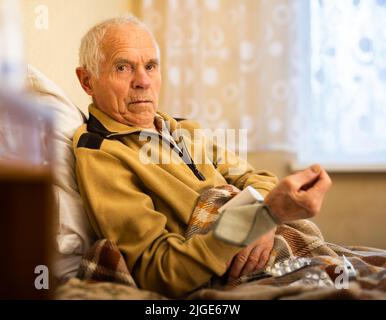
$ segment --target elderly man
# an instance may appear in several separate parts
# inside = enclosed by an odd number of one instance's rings
[[[201,286],[215,275],[222,276],[228,271],[231,279],[265,266],[272,248],[275,227],[260,231],[262,235],[243,248],[222,240],[211,232],[204,234],[197,234],[186,240],[184,234],[199,196],[204,191],[219,185],[231,184],[241,189],[251,186],[265,196],[265,203],[276,223],[313,216],[319,212],[324,195],[332,183],[325,171],[317,165],[286,178],[276,186],[277,180],[273,175],[265,171],[257,171],[248,164],[241,174],[231,173],[231,162],[223,161],[217,164],[212,162],[194,163],[188,151],[180,152],[179,161],[165,164],[142,161],[140,157],[141,148],[148,142],[140,138],[143,132],[164,137],[171,145],[179,150],[172,136],[176,130],[183,129],[193,134],[198,125],[190,121],[179,121],[157,110],[161,81],[159,49],[152,35],[144,24],[131,16],[106,21],[92,28],[82,40],[80,52],[80,66],[76,71],[80,83],[93,102],[89,107],[89,121],[76,132],[74,139],[78,183],[93,227],[99,236],[116,242],[126,260],[129,269],[140,287],[162,293],[170,297],[179,297]],[[202,148],[201,141],[185,138],[184,145],[190,145],[189,150]],[[230,152],[225,151],[228,158],[238,162],[243,161]],[[167,132],[161,130],[166,122]]]

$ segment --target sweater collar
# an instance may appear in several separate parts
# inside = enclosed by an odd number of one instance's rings
[[[97,108],[94,104],[89,104],[89,118],[87,122],[87,130],[90,132],[94,132],[99,134],[106,138],[118,138],[135,133],[139,133],[143,131],[150,131],[147,129],[123,124],[113,119],[103,112]],[[158,111],[157,110],[154,121],[156,127],[161,131],[163,125],[166,125],[167,129],[172,133],[180,127],[176,120],[165,113]]]

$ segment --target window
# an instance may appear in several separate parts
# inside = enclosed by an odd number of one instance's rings
[[[299,163],[308,163],[317,161],[322,163],[353,166],[386,166],[386,0],[312,0],[307,3],[309,36],[308,41],[310,52],[307,72],[308,84],[303,94],[302,113],[302,123],[306,123],[299,146]]]

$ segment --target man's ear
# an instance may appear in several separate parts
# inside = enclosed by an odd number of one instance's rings
[[[91,76],[89,72],[86,68],[82,67],[78,67],[77,69],[76,67],[76,74],[81,85],[84,91],[90,96],[94,95],[93,94],[93,90],[91,82]]]

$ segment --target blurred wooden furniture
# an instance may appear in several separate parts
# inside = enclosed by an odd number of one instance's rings
[[[52,224],[51,214],[52,210],[52,179],[50,170],[46,168],[5,164],[0,162],[0,299],[44,299],[50,297],[50,290],[43,289],[39,290],[35,288],[35,279],[40,274],[35,274],[35,266],[46,265],[50,271],[50,254],[53,237],[51,236]]]

